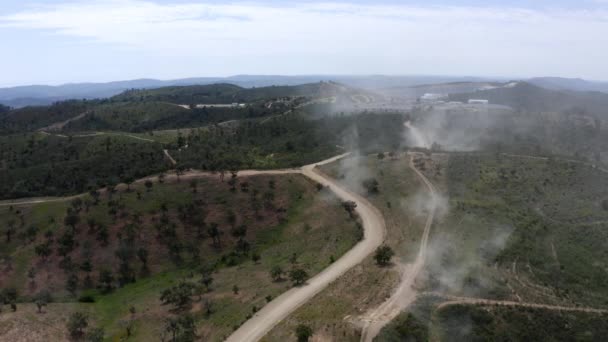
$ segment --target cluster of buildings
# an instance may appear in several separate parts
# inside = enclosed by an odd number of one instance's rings
[[[447,94],[426,93],[419,97],[419,101],[423,103],[446,104],[444,103],[451,104],[463,104],[460,102],[455,101],[447,102],[445,101],[449,98]],[[471,105],[488,105],[490,101],[483,99],[469,99],[467,103]]]

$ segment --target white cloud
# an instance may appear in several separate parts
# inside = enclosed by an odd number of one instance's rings
[[[0,17],[0,28],[33,29],[65,36],[90,39],[126,50],[170,56],[239,57],[255,59],[268,58],[292,58],[300,63],[303,57],[314,59],[308,69],[330,72],[329,68],[337,68],[336,72],[366,73],[370,72],[397,73],[507,74],[524,75],[545,68],[547,72],[588,75],[601,66],[608,56],[606,45],[608,41],[608,15],[606,11],[540,10],[510,8],[341,4],[335,3],[313,3],[294,5],[284,5],[257,3],[238,3],[228,4],[206,3],[161,4],[137,0],[110,0],[78,2],[32,7],[20,12]],[[589,63],[580,63],[584,57]],[[600,76],[608,79],[608,73]],[[290,66],[282,60],[281,65]]]

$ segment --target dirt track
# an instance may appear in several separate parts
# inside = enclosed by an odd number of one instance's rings
[[[446,301],[441,303],[437,306],[436,311],[454,305],[466,305],[489,306],[496,306],[519,307],[534,308],[558,311],[565,311],[582,312],[603,314],[608,313],[608,309],[602,309],[579,306],[564,306],[525,302],[520,302],[504,300],[497,300],[478,298],[454,296],[432,292],[420,293],[420,296],[438,297],[446,299]]]
[[[89,112],[90,111],[85,111],[85,112],[61,122],[51,124],[51,125],[38,129],[38,131],[57,131],[62,129],[68,124],[71,122],[79,120],[85,117]]]
[[[437,195],[434,185],[414,166],[414,156],[417,154],[410,154],[410,161],[409,165],[426,185],[431,196],[431,207],[426,222],[420,245],[419,251],[415,261],[411,264],[407,265],[401,267],[401,280],[398,287],[390,298],[379,306],[368,313],[362,319],[364,325],[361,337],[361,341],[370,342],[377,336],[381,329],[393,319],[416,299],[416,292],[413,288],[414,281],[423,267],[425,262],[430,231],[432,225],[434,220],[437,203]]]
[[[242,342],[257,341],[261,338],[276,325],[304,303],[310,299],[351,268],[361,262],[375,250],[383,242],[385,235],[385,224],[382,214],[365,199],[341,187],[338,183],[319,172],[314,166],[332,162],[346,155],[342,155],[317,164],[303,167],[301,173],[319,183],[329,187],[339,198],[357,203],[356,211],[362,220],[365,232],[365,238],[330,266],[309,280],[304,286],[291,289],[269,303],[238,329],[228,338],[226,342]]]

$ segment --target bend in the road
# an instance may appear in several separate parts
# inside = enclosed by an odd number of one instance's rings
[[[344,154],[314,165],[309,165],[302,168],[302,174],[327,187],[341,199],[347,201],[354,201],[357,205],[356,210],[363,222],[364,232],[364,239],[335,262],[320,273],[308,280],[307,284],[301,287],[293,288],[276,298],[255,314],[251,319],[246,322],[228,338],[226,342],[253,342],[259,340],[274,327],[299,307],[312,298],[331,283],[353,267],[361,262],[372,253],[383,242],[385,235],[385,226],[384,219],[380,212],[362,197],[349,191],[316,169],[315,166],[330,163],[349,154]]]

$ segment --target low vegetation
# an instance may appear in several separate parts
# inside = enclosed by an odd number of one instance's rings
[[[112,187],[122,182],[129,183],[139,178],[166,170],[169,165],[164,156],[161,144],[138,140],[130,137],[117,136],[67,137],[36,133],[24,135],[0,137],[0,199],[37,196],[56,196],[79,193],[100,188],[105,186]]]
[[[500,340],[519,341],[537,341],[541,340],[562,341],[580,340],[585,341],[595,341],[603,339],[608,333],[608,325],[605,314],[555,311],[541,309],[500,307],[484,307],[453,305],[445,308],[436,313],[436,317],[433,327],[439,340],[480,341]]]
[[[34,305],[21,302],[33,302],[45,311],[54,311],[53,307],[71,302],[70,312],[83,312],[90,328],[74,328],[74,333],[83,336],[93,331],[90,327],[103,329],[105,337],[145,340],[162,333],[170,339],[195,335],[206,340],[222,340],[228,333],[279,294],[294,285],[299,286],[353,246],[361,234],[361,227],[348,214],[328,190],[318,190],[314,183],[298,175],[280,177],[262,176],[235,179],[235,186],[219,181],[219,176],[190,180],[138,183],[114,192],[93,193],[71,201],[0,207],[0,220],[9,227],[0,243],[4,272],[0,278],[4,302],[16,304],[16,312],[3,314],[20,315],[20,306]]]

